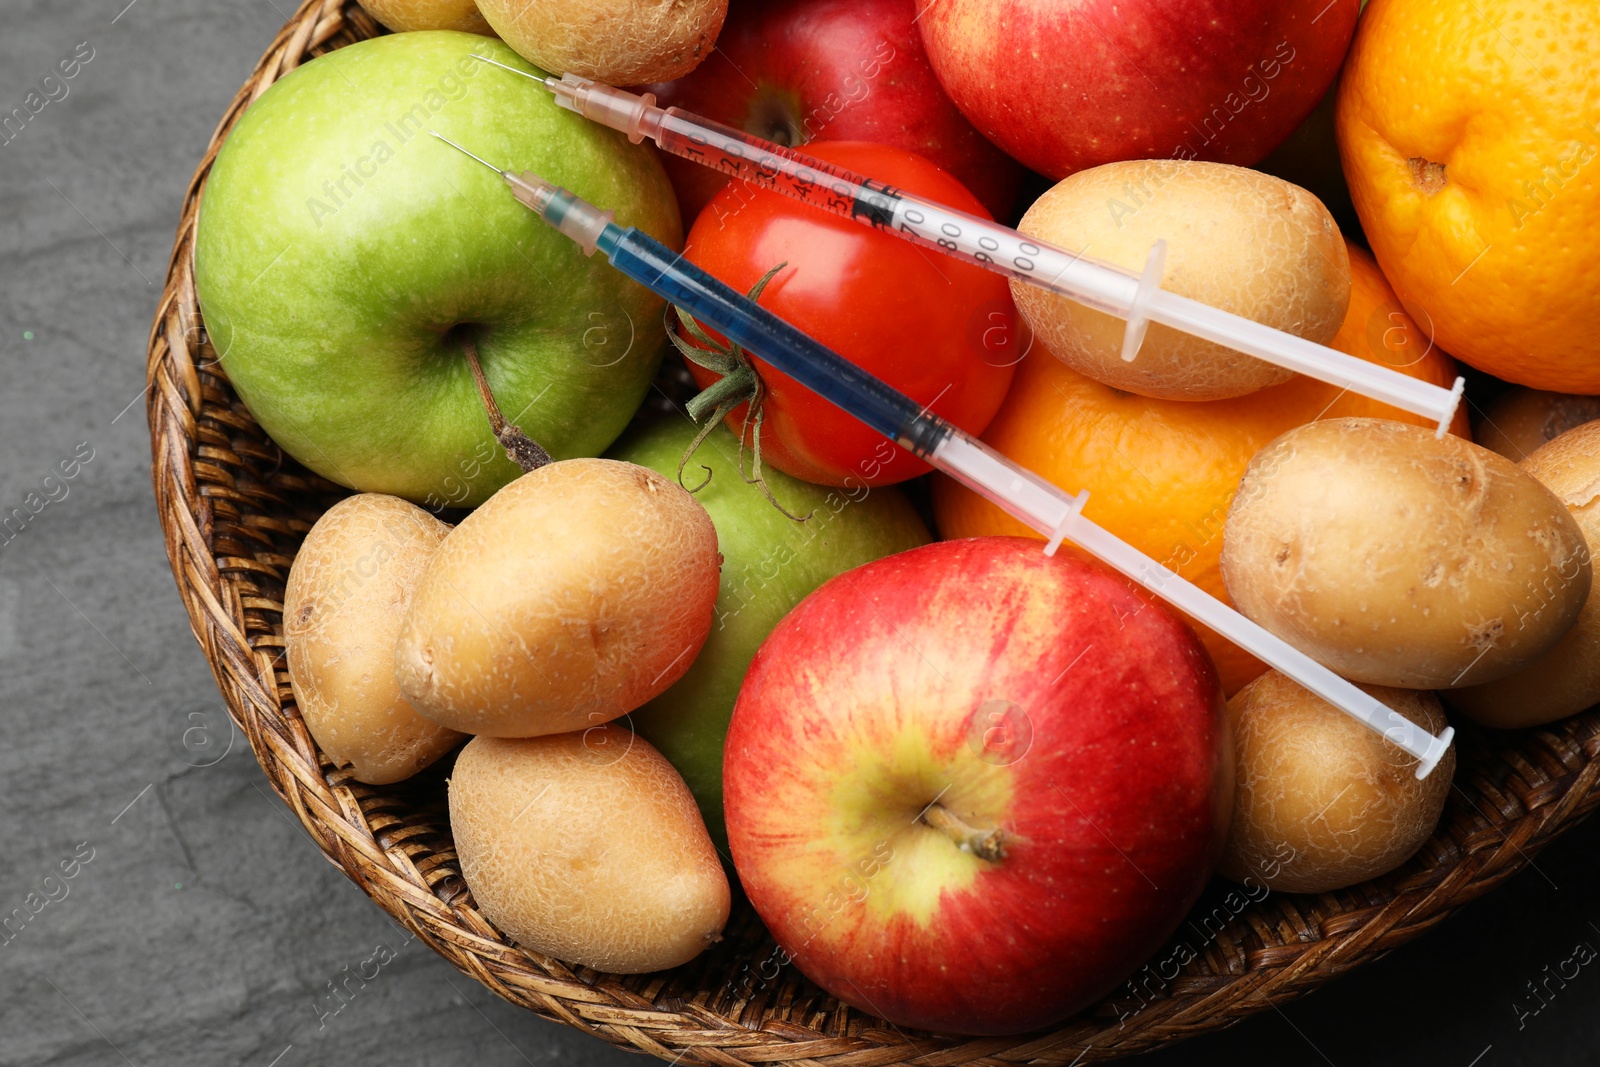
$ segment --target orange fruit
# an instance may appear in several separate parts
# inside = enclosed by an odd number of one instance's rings
[[[1341,78],[1336,121],[1343,165],[1357,212],[1379,263],[1411,315],[1446,349],[1474,366],[1508,380],[1548,391],[1600,393],[1600,263],[1592,247],[1600,220],[1600,49],[1600,5],[1591,0],[1499,0],[1477,4],[1456,0],[1371,0],[1366,6]]]
[[[1223,528],[1235,489],[1250,459],[1264,444],[1295,426],[1324,417],[1369,416],[1429,425],[1427,420],[1303,376],[1240,398],[1200,402],[1151,399],[1112,389],[1075,372],[1046,352],[1038,349],[1020,363],[1008,397],[982,440],[1068,491],[1090,490],[1084,515],[1220,599],[1229,602],[1219,567]],[[1372,259],[1351,246],[1352,296],[1349,312],[1332,346],[1361,358],[1394,366],[1411,376],[1447,385],[1455,380],[1455,364],[1446,354],[1427,346],[1423,333],[1406,317]],[[937,524],[943,538],[1004,534],[1038,536],[991,503],[942,475],[935,475],[933,499]],[[1209,630],[1197,626],[1230,695],[1266,669],[1262,663]],[[1466,416],[1460,412],[1451,430],[1467,436]]]

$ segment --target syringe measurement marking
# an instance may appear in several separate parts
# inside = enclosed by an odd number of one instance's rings
[[[1068,255],[1054,248],[1047,249],[1020,237],[1011,240],[1008,234],[998,239],[986,232],[979,232],[975,240],[961,224],[965,221],[960,215],[938,210],[935,205],[900,201],[895,207],[894,228],[919,243],[934,245],[1009,277],[1026,282],[1048,278],[1043,287],[1050,290],[1057,281],[1084,262],[1083,255]],[[1138,280],[1112,268],[1126,279],[1129,300]],[[1089,306],[1113,312],[1109,304],[1080,297]],[[941,240],[935,233],[948,235]]]
[[[1047,250],[1017,234],[1002,233],[998,239],[987,231],[971,237],[962,217],[927,203],[912,203],[868,185],[862,185],[719,131],[683,128],[670,117],[663,125],[663,132],[716,157],[713,168],[728,176],[770,188],[781,182],[788,185],[803,202],[820,202],[824,209],[841,216],[867,220],[874,228],[898,230],[913,242],[937,248],[1019,281],[1037,282],[1049,275],[1047,290],[1084,260],[1053,248]],[[1109,303],[1080,296],[1089,306],[1117,313]],[[1129,290],[1123,304],[1130,300],[1138,279],[1124,275]]]
[[[930,205],[913,205],[901,201],[896,204],[892,226],[917,241],[955,253],[989,269],[996,267],[1008,275],[1019,280],[1028,281],[1040,273],[1038,258],[1044,253],[1040,246],[1025,240],[1008,241],[1009,246],[1002,254],[1001,242],[988,234],[980,233],[974,241],[963,229],[961,216],[937,211]]]
[[[751,146],[740,140],[722,134],[673,130],[693,146],[696,156],[704,156],[709,151],[718,154],[712,167],[732,178],[746,180],[758,185],[772,185],[783,179],[798,194],[798,198],[809,202],[815,193],[824,190],[833,194],[833,198],[827,201],[827,208],[835,213],[846,213],[855,197],[853,186],[834,175],[827,176],[836,179],[830,187],[824,186],[817,171],[806,165],[769,151]]]

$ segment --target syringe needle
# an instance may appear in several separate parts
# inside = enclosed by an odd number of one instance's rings
[[[498,61],[478,53],[468,53],[473,58],[488,64],[496,66],[529,79],[539,82],[547,87],[558,79],[548,76],[541,76]]]
[[[504,178],[510,180],[512,176],[508,172],[504,171],[436,131],[430,131],[431,135],[447,144],[499,174]]]
[[[436,131],[428,131],[435,137],[497,173],[511,188],[515,197],[528,208],[542,215],[548,205],[550,188],[547,184],[536,184],[527,180],[526,176],[502,170]]]

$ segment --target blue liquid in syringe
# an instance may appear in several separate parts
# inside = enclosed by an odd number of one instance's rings
[[[920,456],[926,456],[951,428],[916,402],[759,306],[752,305],[749,299],[636,228],[608,227],[596,244],[620,271],[690,312],[702,323],[713,324],[723,335],[861,421]]]

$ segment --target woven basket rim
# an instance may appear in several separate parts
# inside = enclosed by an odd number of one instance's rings
[[[189,186],[147,352],[147,412],[151,429],[152,477],[166,549],[192,628],[229,708],[272,786],[329,859],[402,925],[500,997],[625,1049],[720,1067],[783,1062],[870,1067],[913,1061],[938,1067],[1021,1063],[1067,1065],[1141,1052],[1227,1025],[1303,993],[1414,938],[1527,865],[1540,848],[1600,805],[1600,710],[1517,735],[1460,727],[1458,776],[1439,829],[1417,856],[1391,875],[1338,892],[1313,896],[1270,895],[1240,910],[1184,964],[1045,1033],[985,1039],[909,1033],[840,1005],[792,971],[755,980],[774,947],[751,913],[730,924],[725,947],[665,975],[604,976],[514,947],[479,914],[460,875],[438,805],[422,786],[374,787],[355,782],[318,751],[298,715],[281,661],[281,591],[294,550],[320,508],[346,492],[307,473],[277,451],[230,390],[205,337],[194,286],[193,251],[200,195],[218,148],[242,111],[278,78],[314,55],[383,32],[353,0],[306,0],[279,33],[221,119]]]

